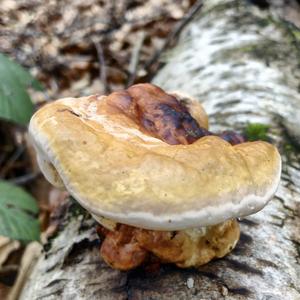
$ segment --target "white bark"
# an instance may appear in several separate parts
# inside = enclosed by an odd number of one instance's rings
[[[164,267],[160,274],[152,276],[142,271],[122,272],[110,269],[99,258],[98,243],[93,221],[82,216],[75,217],[70,214],[58,236],[53,240],[51,248],[45,256],[41,258],[23,291],[21,299],[259,299],[300,299],[300,155],[290,144],[283,126],[289,129],[290,134],[300,141],[299,84],[300,71],[299,67],[300,49],[295,42],[300,33],[295,29],[252,6],[248,6],[242,1],[210,1],[205,4],[202,14],[188,26],[181,36],[178,46],[169,53],[167,63],[153,82],[168,90],[180,90],[190,94],[201,100],[210,117],[212,130],[235,129],[242,129],[250,122],[264,123],[271,126],[271,137],[281,150],[283,162],[282,180],[276,195],[263,211],[241,220],[241,239],[236,249],[224,259],[214,261],[198,269],[184,270],[169,266]]]

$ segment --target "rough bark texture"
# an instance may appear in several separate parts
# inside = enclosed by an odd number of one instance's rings
[[[179,90],[191,94],[201,100],[210,117],[210,122],[213,130],[234,128],[243,130],[249,121],[271,125],[270,136],[282,153],[283,165],[282,180],[276,195],[263,211],[241,220],[241,238],[235,250],[224,259],[216,260],[198,269],[183,270],[170,266],[164,266],[159,274],[150,274],[142,270],[123,272],[110,269],[99,257],[99,245],[93,221],[85,215],[79,214],[70,207],[63,227],[52,241],[45,256],[41,257],[23,291],[20,299],[195,299],[300,299],[300,154],[289,141],[286,131],[298,141],[300,128],[297,124],[300,108],[299,82],[300,72],[299,66],[300,50],[299,32],[293,26],[241,1],[215,1],[209,0],[206,4],[201,14],[183,33],[177,47],[169,53],[168,62],[153,82],[169,90]]]

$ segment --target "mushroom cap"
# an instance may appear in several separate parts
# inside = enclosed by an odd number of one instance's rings
[[[275,192],[280,181],[281,159],[277,149],[272,145],[262,141],[248,142],[233,146],[216,136],[206,136],[189,145],[170,145],[141,131],[135,122],[120,112],[113,111],[106,101],[108,97],[94,95],[89,97],[61,99],[46,105],[36,112],[30,121],[29,131],[35,146],[41,170],[52,184],[59,187],[64,186],[78,202],[96,217],[109,219],[113,221],[146,229],[161,230],[177,230],[217,224],[232,218],[245,216],[256,212],[263,208]],[[190,100],[194,108],[189,111],[202,127],[207,127],[207,117],[201,106]]]

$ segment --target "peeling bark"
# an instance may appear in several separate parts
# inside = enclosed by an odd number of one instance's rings
[[[95,230],[95,222],[85,214],[73,214],[71,208],[67,213],[64,225],[57,237],[53,239],[47,252],[41,257],[23,291],[20,299],[202,299],[300,299],[300,153],[292,146],[286,131],[299,142],[300,138],[300,104],[299,83],[300,33],[290,24],[271,16],[268,11],[262,11],[241,1],[210,1],[206,3],[200,16],[190,24],[182,34],[178,46],[169,53],[167,63],[153,82],[168,90],[179,90],[190,94],[201,100],[209,115],[212,130],[236,129],[241,130],[249,123],[257,122],[271,125],[270,138],[280,149],[283,161],[283,170],[281,184],[274,198],[264,210],[252,216],[240,220],[242,234],[236,249],[226,257],[212,262],[198,269],[180,269],[170,266],[163,266],[159,274],[149,273],[143,270],[120,272],[109,268],[99,257],[99,242]]]

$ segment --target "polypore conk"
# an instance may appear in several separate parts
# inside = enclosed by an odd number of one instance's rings
[[[223,256],[233,248],[239,237],[238,223],[232,219],[249,215],[261,210],[267,203],[275,192],[279,183],[281,170],[281,160],[277,149],[272,145],[262,141],[242,143],[234,146],[208,131],[208,119],[202,107],[197,101],[177,94],[168,94],[157,87],[149,84],[131,86],[128,90],[101,97],[95,95],[76,99],[70,98],[58,100],[42,107],[31,119],[29,131],[37,151],[42,172],[51,183],[65,187],[78,202],[95,216],[97,220],[114,233],[121,227],[117,224],[128,225],[140,229],[139,233],[134,233],[132,238],[142,250],[146,249],[166,263],[171,260],[150,247],[139,234],[143,232],[144,236],[152,232],[169,232],[190,230],[178,238],[193,246],[193,252],[204,246],[203,239],[209,240],[206,234],[217,234],[221,241],[223,235],[228,237],[219,244],[227,251],[212,254],[210,258]],[[171,261],[181,266],[199,265],[208,261],[195,258],[191,259],[191,252],[185,251],[189,257],[184,256],[181,262]],[[190,229],[208,227],[198,240]],[[115,258],[105,260],[116,268],[128,269],[112,262]],[[141,257],[145,260],[148,254]]]

